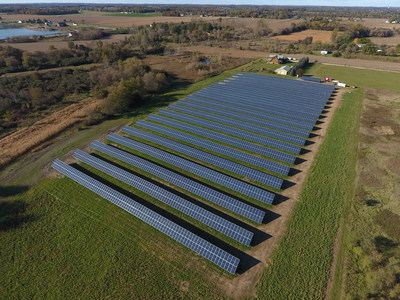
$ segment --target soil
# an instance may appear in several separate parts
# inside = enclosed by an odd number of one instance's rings
[[[381,70],[395,72],[400,72],[400,63],[358,59],[350,59],[331,57],[312,55],[306,55],[310,60],[310,62],[318,62],[324,64],[343,66],[347,66],[366,69],[377,70]],[[190,46],[186,47],[181,47],[186,51],[204,53],[202,54],[229,56],[233,57],[252,58],[263,58],[268,57],[269,53],[257,51],[241,50],[237,49],[213,47],[205,46]],[[293,57],[299,57],[306,56],[303,54],[284,54],[282,55]]]
[[[320,41],[323,43],[331,43],[332,31],[314,30],[303,30],[305,31],[297,32],[287,35],[281,35],[273,37],[271,38],[274,39],[284,40],[291,41],[296,41],[303,40],[307,37],[313,37],[313,42]]]
[[[225,292],[227,296],[235,299],[253,297],[257,297],[256,292],[256,286],[260,279],[264,271],[271,263],[270,256],[276,248],[282,235],[284,234],[287,222],[290,217],[293,208],[297,200],[314,158],[326,134],[327,129],[335,111],[341,102],[342,95],[347,92],[347,89],[340,89],[334,98],[332,105],[327,116],[322,124],[318,125],[321,129],[318,131],[318,135],[311,140],[315,143],[305,148],[311,151],[301,157],[306,160],[297,167],[300,172],[290,178],[291,182],[296,184],[280,193],[289,199],[279,204],[272,209],[273,212],[278,214],[280,217],[262,226],[258,227],[258,229],[272,236],[272,237],[246,252],[261,262],[243,274],[239,275],[233,279],[223,278],[217,278],[219,287]]]

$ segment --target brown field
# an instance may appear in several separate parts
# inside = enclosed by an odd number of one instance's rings
[[[367,27],[372,28],[376,27],[377,28],[397,29],[400,29],[400,24],[394,24],[388,23],[390,24],[385,23],[386,19],[372,18],[365,18],[360,21],[355,22],[343,19],[344,20],[340,22],[346,24],[361,24]]]
[[[58,134],[89,116],[100,106],[101,101],[92,99],[89,98],[78,103],[70,105],[65,108],[58,111],[43,119],[38,121],[31,126],[16,131],[0,139],[0,151],[1,155],[0,160],[0,167],[14,160],[14,159],[35,148],[41,147],[47,141]],[[11,148],[10,145],[14,145]]]
[[[59,40],[45,40],[40,42],[28,43],[0,43],[0,46],[8,46],[30,52],[39,51],[48,51],[50,46],[53,46],[58,49],[67,48],[68,46],[68,42]],[[111,35],[110,37],[104,39],[100,39],[104,44],[109,43],[120,41],[125,39],[129,35],[120,34],[115,35]],[[81,44],[87,46],[95,46],[97,40],[87,40],[83,41],[74,41],[75,44],[79,45]]]
[[[205,18],[193,17],[163,17],[165,16],[157,17],[131,17],[109,16],[105,15],[98,13],[100,14],[73,14],[60,16],[40,15],[30,15],[18,14],[2,15],[3,20],[12,20],[14,21],[32,19],[37,19],[37,18],[50,20],[54,22],[59,22],[65,19],[68,21],[74,21],[80,24],[111,27],[130,27],[134,25],[149,25],[153,23],[168,22],[172,23],[189,22],[194,19],[211,20],[215,20],[219,18],[215,17],[209,17]]]
[[[314,30],[303,30],[305,31],[297,32],[287,35],[281,35],[273,37],[271,38],[274,39],[284,40],[291,41],[297,41],[305,39],[307,37],[313,37],[313,42],[320,41],[323,43],[330,43],[331,41],[332,31]]]
[[[389,71],[394,72],[400,72],[400,63],[396,63],[392,62],[371,60],[357,59],[350,59],[322,56],[315,55],[295,54],[286,54],[282,53],[286,56],[289,56],[299,58],[306,56],[310,59],[311,62],[316,62],[333,65],[347,66],[366,69],[379,70]],[[186,47],[182,47],[185,51],[203,53],[209,55],[216,55],[247,58],[259,58],[268,57],[269,53],[262,52],[258,51],[242,50],[229,48],[221,48],[205,46],[190,46]]]
[[[370,38],[373,43],[379,45],[385,45],[392,46],[396,46],[400,44],[400,36],[395,36],[391,37],[378,37]]]

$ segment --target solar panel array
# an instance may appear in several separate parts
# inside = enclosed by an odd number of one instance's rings
[[[158,113],[164,116],[175,118],[181,120],[213,130],[221,132],[253,142],[261,144],[297,154],[301,151],[301,147],[271,138],[263,136],[253,133],[220,124],[207,120],[189,116],[184,114],[163,109],[158,112]]]
[[[154,121],[162,124],[170,126],[193,133],[197,135],[221,142],[235,147],[269,157],[274,159],[293,164],[295,162],[296,156],[291,154],[286,153],[257,144],[238,138],[229,136],[212,130],[206,129],[192,125],[190,125],[184,122],[178,121],[157,115],[148,115],[148,120]]]
[[[114,134],[110,134],[108,137],[109,140],[143,153],[181,169],[186,172],[192,173],[205,179],[228,188],[237,193],[239,193],[255,199],[262,202],[272,204],[275,194],[224,174],[185,159],[160,149],[147,145],[143,143]]]
[[[139,120],[135,125],[141,129],[125,126],[122,131],[131,138],[110,133],[108,140],[117,144],[112,146],[95,141],[90,147],[111,159],[127,164],[132,171],[141,174],[140,176],[79,150],[75,151],[73,157],[123,182],[178,211],[234,240],[250,246],[254,232],[228,219],[226,214],[216,213],[215,209],[192,199],[180,196],[172,190],[184,191],[236,214],[258,223],[263,222],[266,212],[252,203],[272,204],[277,195],[264,187],[280,189],[284,186],[284,176],[289,176],[291,168],[296,162],[314,127],[330,100],[334,87],[315,83],[247,73],[241,73],[214,84],[147,117],[147,121]],[[56,159],[52,166],[63,174],[134,215],[232,274],[236,271],[241,260],[159,214]],[[172,187],[168,190],[153,181]],[[119,149],[121,146],[129,148],[129,152]]]
[[[64,175],[87,188],[102,197],[106,199],[160,231],[211,261],[223,269],[233,274],[235,273],[239,264],[240,260],[236,257],[223,250],[184,228],[146,207],[96,180],[59,160],[53,162],[52,167]]]
[[[144,179],[121,169],[113,165],[84,152],[80,150],[76,150],[73,154],[73,157],[119,180],[139,190],[189,216],[226,235],[246,245],[250,245],[253,235],[253,233],[201,207],[195,204]]]
[[[124,162],[127,163],[136,168],[141,169],[150,174],[166,181],[200,197],[256,222],[261,224],[265,216],[265,212],[261,210],[249,205],[216,190],[199,183],[189,178],[167,169],[137,156],[96,141],[90,145],[93,149]]]
[[[283,180],[274,176],[253,169],[214,155],[210,154],[206,152],[159,136],[140,130],[130,127],[124,127],[122,131],[133,136],[138,137],[157,144],[200,160],[213,165],[230,171],[243,176],[271,186],[278,189],[282,187]]]

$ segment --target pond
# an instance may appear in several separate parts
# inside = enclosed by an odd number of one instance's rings
[[[64,33],[66,32],[58,31],[39,31],[21,28],[9,28],[5,29],[0,29],[0,40],[12,37],[19,36],[24,36],[43,35],[48,35],[53,34]]]

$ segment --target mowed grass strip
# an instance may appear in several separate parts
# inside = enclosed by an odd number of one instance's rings
[[[351,199],[354,186],[358,137],[359,119],[363,94],[361,89],[344,96],[342,104],[337,110],[328,130],[327,135],[316,157],[298,201],[293,210],[291,218],[288,222],[286,231],[272,257],[272,263],[265,272],[258,286],[258,298],[263,299],[323,299],[330,273],[334,242],[343,208],[345,202]]]

